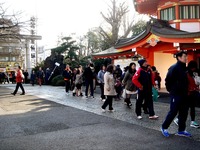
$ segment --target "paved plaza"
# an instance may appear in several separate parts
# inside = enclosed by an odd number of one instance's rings
[[[94,99],[86,99],[83,97],[73,97],[71,94],[67,96],[63,87],[41,86],[42,87],[36,86],[25,85],[26,95],[22,96],[18,94],[14,96],[10,94],[16,86],[11,84],[0,85],[0,150],[40,150],[53,149],[57,150],[70,149],[96,149],[108,149],[112,150],[123,149],[128,149],[132,150],[139,149],[198,149],[200,145],[200,130],[189,127],[190,119],[188,116],[187,129],[194,136],[191,138],[183,138],[175,136],[177,128],[173,122],[169,130],[172,135],[170,138],[164,138],[159,131],[162,122],[169,108],[169,104],[165,102],[169,99],[161,96],[159,102],[154,102],[156,114],[160,116],[159,120],[149,120],[147,115],[143,115],[143,120],[138,120],[134,112],[135,99],[131,99],[133,104],[132,109],[127,108],[123,103],[123,101],[114,101],[114,106],[115,112],[111,113],[107,112],[103,114],[100,108],[103,102],[100,101],[100,95],[96,93]],[[197,107],[197,122],[200,122],[200,109]]]

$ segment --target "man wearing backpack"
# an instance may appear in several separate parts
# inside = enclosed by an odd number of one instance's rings
[[[162,134],[166,137],[169,137],[168,128],[178,113],[179,113],[179,119],[178,123],[179,127],[178,132],[176,135],[180,136],[191,137],[191,134],[186,131],[185,132],[186,127],[186,123],[188,112],[187,98],[188,88],[187,70],[186,66],[187,58],[187,53],[183,51],[176,53],[176,55],[177,63],[171,66],[168,71],[165,81],[167,83],[165,83],[167,90],[170,94],[170,100],[171,98],[170,106],[170,110],[166,117],[166,118],[162,125],[161,130]]]

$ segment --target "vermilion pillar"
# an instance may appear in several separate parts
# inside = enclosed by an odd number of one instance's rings
[[[176,29],[180,29],[180,15],[179,6],[178,3],[175,7],[175,16],[176,14],[175,19],[177,21],[176,24]]]

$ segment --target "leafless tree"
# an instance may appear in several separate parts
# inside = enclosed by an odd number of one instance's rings
[[[104,28],[100,26],[99,28],[99,32],[102,36],[110,45],[111,46],[112,46],[116,43],[117,39],[118,41],[120,28],[123,24],[124,31],[124,33],[123,37],[127,37],[132,30],[132,27],[134,22],[132,21],[131,23],[127,23],[126,19],[125,21],[125,16],[129,11],[125,1],[121,3],[119,3],[115,0],[110,0],[110,1],[112,5],[109,5],[108,13],[106,14],[105,14],[101,12],[101,14],[104,19],[110,26],[111,30],[110,32],[105,30]]]
[[[11,14],[8,13],[8,8],[5,9],[3,3],[0,3],[0,40],[6,40],[4,39],[11,38],[20,39],[20,31],[23,30],[29,30],[29,25],[30,21],[20,21],[22,13],[23,12],[14,12]]]

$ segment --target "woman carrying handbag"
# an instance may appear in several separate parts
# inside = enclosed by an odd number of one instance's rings
[[[124,91],[125,93],[125,97],[124,101],[126,105],[127,104],[128,107],[132,106],[132,104],[130,100],[132,94],[136,94],[137,93],[137,89],[136,87],[132,82],[132,78],[136,72],[136,64],[132,62],[133,63],[130,63],[128,70],[126,73],[124,78],[122,82],[125,87]]]

